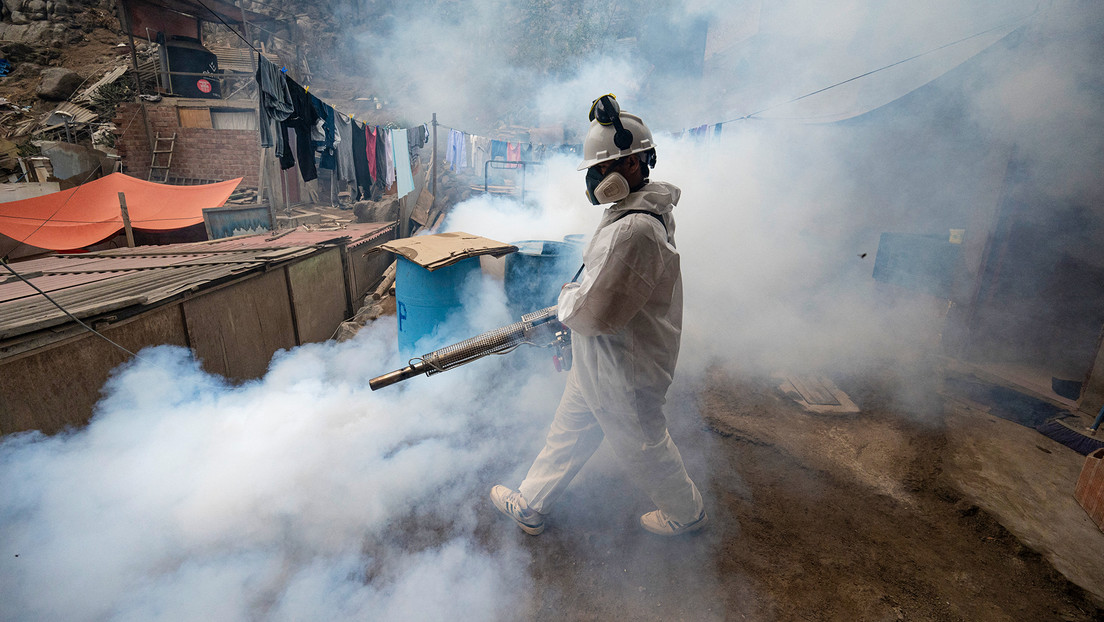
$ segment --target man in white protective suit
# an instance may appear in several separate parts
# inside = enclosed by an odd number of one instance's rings
[[[594,101],[580,170],[587,169],[587,194],[594,205],[610,203],[584,253],[584,267],[579,280],[564,286],[558,298],[558,318],[572,330],[573,367],[543,447],[517,491],[500,485],[492,487],[491,500],[501,512],[514,519],[523,531],[534,536],[545,530],[545,516],[605,437],[632,477],[659,508],[640,517],[642,528],[660,535],[671,536],[697,530],[707,523],[702,497],[686,471],[679,451],[670,437],[662,408],[673,376],[680,344],[683,299],[679,257],[674,241],[675,222],[671,213],[680,196],[679,187],[663,182],[650,182],[649,172],[657,160],[651,132],[639,117],[621,111],[612,93]]]

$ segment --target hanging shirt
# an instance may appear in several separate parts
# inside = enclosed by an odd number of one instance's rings
[[[335,116],[335,144],[338,166],[337,171],[339,180],[349,182],[357,182],[355,165],[353,154],[353,124],[351,118],[338,112]]]
[[[261,147],[277,146],[277,156],[284,154],[286,147],[286,137],[281,141],[277,126],[279,122],[286,120],[293,110],[293,105],[286,81],[286,77],[276,66],[263,56],[258,53],[258,69],[256,75],[260,94],[259,103],[259,124]]]
[[[491,140],[491,159],[503,160],[507,160],[507,143],[499,140]]]
[[[420,151],[428,141],[429,131],[427,126],[423,125],[407,129],[408,150],[410,157],[412,167],[416,166],[419,159],[419,155]]]
[[[491,142],[489,138],[483,137],[476,137],[475,144],[475,153],[473,159],[474,165],[478,174],[483,175],[486,170],[486,162],[491,159]]]
[[[317,171],[315,159],[315,152],[311,140],[311,131],[317,119],[314,107],[311,101],[311,96],[299,85],[289,77],[285,77],[293,104],[293,112],[282,124],[296,133],[296,156],[303,181],[310,181],[317,178]],[[289,162],[293,165],[295,161],[290,159],[290,154],[286,154],[281,161],[281,167],[291,168],[285,165]]]
[[[520,143],[507,143],[507,160],[515,162],[520,160]],[[517,164],[511,164],[506,168],[518,168]]]
[[[315,150],[319,152],[321,157],[318,166],[323,169],[332,170],[336,167],[336,154],[335,147],[336,135],[335,116],[333,108],[312,94],[310,94],[311,100],[318,118],[312,131],[312,140]]]
[[[463,167],[466,146],[463,132],[454,129],[450,129],[445,159],[450,165],[451,170],[455,171]]]

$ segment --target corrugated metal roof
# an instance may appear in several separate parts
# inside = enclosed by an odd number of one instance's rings
[[[49,130],[63,127],[67,121],[71,124],[85,124],[96,120],[99,116],[96,112],[69,102],[62,102],[43,122],[43,130]]]
[[[91,103],[92,98],[99,89],[103,86],[114,82],[125,73],[129,66],[128,64],[123,64],[107,72],[101,78],[72,99],[76,103]]]
[[[195,291],[277,263],[309,255],[330,244],[357,246],[378,238],[395,227],[393,223],[349,225],[346,229],[327,231],[294,230],[284,235],[264,234],[221,239],[209,242],[119,249],[72,255],[58,255],[12,264],[12,268],[47,294],[74,316],[82,319],[134,306],[154,305],[187,291]],[[65,313],[27,284],[4,269],[0,269],[0,340],[70,322]]]
[[[344,244],[350,248],[354,248],[377,239],[395,228],[395,223],[351,223],[340,229],[321,229],[313,230],[302,227],[287,232],[277,233],[265,233],[222,238],[210,241],[173,245],[171,253],[198,253],[223,252],[248,249],[278,249],[299,246],[310,246],[328,244]],[[100,253],[116,256],[134,254],[134,249],[117,249]],[[152,247],[151,253],[157,253],[159,248],[170,249],[167,247]]]
[[[86,261],[70,269],[62,263],[27,279],[36,285],[77,318],[85,318],[136,305],[152,305],[186,291],[195,291],[209,284],[223,281],[244,273],[264,267],[269,262],[287,260],[317,252],[316,247],[300,247],[281,254],[278,258],[265,258],[270,252],[246,251],[179,263],[177,256],[161,255],[162,265],[124,268],[110,264],[132,258],[107,258],[102,271],[89,273]],[[0,339],[6,338],[66,323],[69,319],[62,310],[21,281],[7,280],[0,288]],[[72,256],[60,256],[55,258],[61,262]]]

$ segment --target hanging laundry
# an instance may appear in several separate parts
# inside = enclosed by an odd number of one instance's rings
[[[390,132],[393,146],[401,146],[393,151],[394,166],[396,173],[397,197],[402,198],[414,190],[414,184],[412,174],[407,129],[394,129]]]
[[[366,154],[368,165],[369,174],[373,183],[379,179],[380,175],[378,171],[378,159],[376,155],[377,149],[376,145],[378,138],[377,128],[365,124],[366,144]]]
[[[320,153],[319,167],[328,170],[332,170],[336,167],[335,147],[336,133],[334,109],[330,106],[312,94],[310,94],[312,104],[318,118],[312,131],[312,140],[315,150]]]
[[[317,120],[316,114],[310,96],[305,89],[289,77],[284,76],[293,102],[293,112],[282,124],[296,132],[296,156],[303,181],[310,181],[317,178],[317,171],[315,159],[315,153],[311,140],[311,130]],[[281,160],[282,167],[287,160]]]
[[[469,168],[474,169],[476,166],[476,135],[465,134],[465,168]]]
[[[499,140],[491,140],[491,159],[500,160],[507,160],[507,143]]]
[[[415,167],[419,160],[419,153],[428,140],[429,132],[428,128],[425,124],[407,130],[408,150],[411,161],[411,166]]]
[[[335,143],[338,167],[337,172],[340,180],[348,182],[357,182],[356,167],[353,155],[354,142],[353,137],[353,123],[350,117],[335,111]]]
[[[520,149],[521,145],[519,143],[507,142],[507,160],[513,162],[520,161]],[[517,164],[511,164],[505,168],[518,168]]]
[[[407,133],[409,146],[415,149],[422,149],[429,140],[429,130],[427,125],[423,125],[407,129]]]
[[[258,53],[258,69],[256,75],[260,94],[259,121],[261,147],[277,146],[276,155],[281,157],[286,149],[286,137],[281,139],[278,124],[286,119],[293,111],[293,105],[286,81],[286,76],[276,66],[263,56]]]
[[[396,172],[394,160],[394,146],[392,141],[393,135],[389,130],[383,129],[379,129],[382,134],[385,143],[386,163],[386,171],[385,175],[386,185],[388,189],[395,183],[396,177]]]
[[[385,132],[377,126],[373,128],[375,135],[374,147],[375,149],[375,168],[376,174],[374,183],[372,189],[372,200],[379,200],[388,189],[390,184],[387,180],[387,173],[389,157],[386,150],[386,141],[384,137]]]
[[[357,190],[357,200],[365,200],[371,195],[372,177],[370,170],[370,162],[374,160],[374,143],[371,147],[372,158],[367,157],[368,148],[366,127],[360,125],[353,119],[351,123],[352,147],[352,154]]]
[[[450,129],[447,146],[445,159],[450,165],[451,171],[456,171],[463,166],[465,154],[465,142],[463,132],[455,129]]]
[[[475,153],[473,159],[474,164],[477,174],[482,175],[487,171],[486,162],[491,159],[491,142],[489,138],[477,136],[475,142]]]
[[[722,123],[717,123],[714,128],[714,138],[721,136],[722,132]]]
[[[520,160],[526,162],[533,161],[533,152],[534,148],[532,143],[527,143],[522,145],[520,153]]]

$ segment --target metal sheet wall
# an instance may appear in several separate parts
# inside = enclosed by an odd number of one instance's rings
[[[342,248],[334,247],[324,252],[287,266],[288,282],[299,344],[322,341],[330,338],[339,324],[346,319],[347,302],[344,274],[341,258]]]
[[[283,270],[275,270],[184,301],[183,311],[194,354],[202,361],[205,370],[237,380],[257,378],[265,373],[271,356],[276,350],[295,347],[296,343],[289,296]]]
[[[125,353],[89,332],[77,338],[24,356],[5,359],[0,365],[0,435],[35,429],[52,434],[71,426],[80,426],[87,423],[100,396],[100,392],[112,369],[129,358]],[[150,344],[171,344],[187,347],[188,342],[179,305],[163,307],[103,330],[104,335],[135,353]]]

